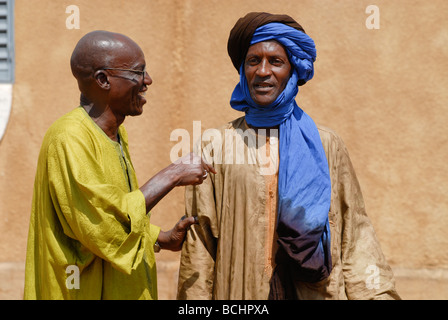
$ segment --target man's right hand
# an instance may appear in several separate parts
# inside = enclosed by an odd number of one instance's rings
[[[177,160],[162,170],[150,179],[140,188],[145,198],[147,212],[153,208],[158,202],[176,186],[182,186],[203,184],[202,183],[208,176],[210,172],[216,174],[215,169],[202,158],[190,152],[189,154]]]
[[[208,176],[209,172],[216,174],[215,169],[202,158],[198,156],[193,153],[189,153],[189,154],[181,158],[174,162],[171,166],[172,173],[178,177],[178,181],[175,186],[197,185],[202,183]]]

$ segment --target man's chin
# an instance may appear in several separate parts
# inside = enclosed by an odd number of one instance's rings
[[[143,112],[144,106],[146,103],[146,98],[145,100],[142,96],[136,103],[134,106],[133,111],[132,109],[133,113],[132,112],[131,116],[137,116],[142,114]]]
[[[141,107],[137,109],[136,109],[133,114],[130,115],[132,116],[138,116],[142,114],[143,112],[143,108]]]
[[[271,99],[266,97],[265,98],[257,99],[253,99],[256,104],[263,107],[266,106],[270,105],[271,104],[275,101],[275,99]]]
[[[257,105],[262,106],[267,106],[271,104],[275,101],[277,97],[275,95],[275,97],[271,94],[254,94],[256,95],[251,95],[252,99]]]

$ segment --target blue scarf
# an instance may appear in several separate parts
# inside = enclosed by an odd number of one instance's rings
[[[273,103],[267,106],[259,106],[251,99],[244,71],[244,61],[240,68],[240,80],[233,93],[230,101],[232,108],[244,112],[247,124],[257,127],[270,127],[279,125],[280,133],[279,148],[280,160],[278,178],[278,210],[277,229],[279,248],[276,259],[277,263],[287,263],[293,266],[294,280],[316,282],[328,277],[331,271],[330,232],[328,215],[331,197],[331,185],[327,160],[317,128],[313,120],[296,104],[295,99],[298,92],[298,79],[309,80],[314,76],[313,63],[316,57],[314,41],[306,34],[284,24],[273,22],[257,28],[252,39],[251,44],[274,39],[285,47],[293,70],[292,74],[284,90]]]

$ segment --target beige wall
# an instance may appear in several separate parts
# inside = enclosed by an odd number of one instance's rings
[[[52,122],[77,105],[79,93],[69,68],[69,56],[79,37],[92,30],[103,29],[124,33],[138,42],[145,53],[149,72],[154,82],[147,92],[148,102],[142,116],[124,121],[130,136],[131,153],[141,184],[168,164],[170,150],[177,142],[170,142],[170,132],[178,127],[192,130],[194,120],[202,121],[202,129],[218,126],[241,115],[229,107],[229,97],[238,79],[226,51],[227,37],[236,20],[250,11],[264,11],[289,14],[301,23],[316,43],[318,55],[315,78],[299,90],[298,104],[318,122],[337,131],[346,142],[363,190],[367,209],[386,256],[397,276],[397,286],[404,299],[448,299],[448,293],[448,199],[448,172],[446,163],[448,155],[448,23],[445,14],[448,10],[448,2],[444,0],[348,0],[344,1],[324,0],[176,0],[101,1],[97,0],[16,0],[15,18],[16,72],[10,121],[0,146],[0,299],[20,299],[23,291],[23,272],[34,176],[38,154],[43,135]],[[162,252],[158,255],[159,291],[161,299],[174,299],[179,253]],[[183,214],[183,189],[175,189],[153,211],[152,222],[168,230]],[[380,30],[366,29],[366,7],[374,3],[380,10]],[[73,4],[80,8],[80,30],[66,29],[66,7]]]

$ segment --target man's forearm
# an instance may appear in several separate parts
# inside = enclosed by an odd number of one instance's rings
[[[169,171],[169,166],[158,173],[146,182],[140,189],[144,195],[146,207],[146,211],[148,212],[165,196],[177,185],[178,181],[177,176]]]

